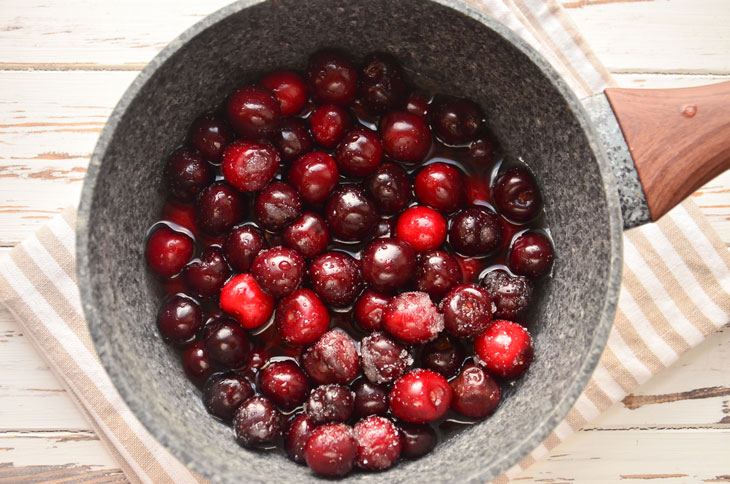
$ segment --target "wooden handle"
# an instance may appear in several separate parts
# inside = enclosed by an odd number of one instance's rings
[[[730,81],[711,85],[691,88],[671,89],[632,89],[608,88],[605,92],[622,130],[636,167],[646,198],[652,220],[656,220],[707,182],[730,167]]]

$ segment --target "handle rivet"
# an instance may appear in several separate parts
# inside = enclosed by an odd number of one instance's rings
[[[686,105],[682,110],[682,115],[688,118],[691,118],[695,116],[698,110],[696,105]]]

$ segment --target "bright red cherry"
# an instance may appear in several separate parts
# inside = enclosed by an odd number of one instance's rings
[[[328,104],[319,107],[314,110],[308,119],[314,140],[321,146],[327,148],[334,148],[338,144],[352,124],[352,120],[347,111],[340,107],[332,104]]]
[[[371,416],[362,420],[355,425],[354,430],[358,442],[357,461],[358,467],[370,470],[381,470],[391,467],[399,457],[401,452],[401,439],[399,431],[390,419],[378,416]]]
[[[337,477],[345,475],[352,470],[356,461],[358,444],[352,427],[341,423],[324,425],[313,430],[306,444],[304,455],[307,464],[315,473],[329,477]]]
[[[189,236],[182,232],[176,231],[166,225],[161,225],[154,230],[147,240],[146,251],[146,260],[149,268],[157,274],[163,277],[169,278],[180,272],[191,259],[194,252],[194,246],[193,241]]]
[[[385,329],[401,341],[408,343],[423,343],[433,340],[444,328],[444,320],[443,315],[439,313],[437,307],[426,293],[418,292],[408,292],[400,294],[392,299],[387,308],[383,320]]]
[[[421,117],[406,112],[394,111],[384,116],[381,122],[381,134],[384,151],[395,160],[407,163],[416,163],[422,161],[430,149],[431,145],[431,134],[429,128]]]
[[[426,423],[439,419],[448,411],[452,397],[452,391],[447,380],[441,375],[432,371],[418,368],[408,373],[395,382],[390,393],[390,408],[394,415],[404,421],[412,423]]]
[[[172,201],[165,204],[162,211],[163,220],[171,222],[190,231],[193,235],[197,237],[199,233],[199,229],[195,221],[195,207],[192,205],[174,202]]]
[[[424,204],[443,212],[452,212],[460,207],[463,203],[465,191],[465,185],[462,173],[453,166],[442,162],[437,162],[424,167],[418,174],[415,180],[414,187],[417,198]]]
[[[270,144],[239,140],[229,145],[224,152],[223,157],[222,170],[225,180],[238,190],[244,192],[251,192],[261,190],[273,179],[280,166],[280,156],[277,150]]]
[[[327,308],[312,290],[306,289],[299,289],[280,301],[276,311],[276,321],[279,332],[283,339],[290,344],[301,345],[308,345],[317,341],[329,328],[330,318]]]
[[[297,74],[291,71],[276,71],[267,75],[261,79],[260,84],[265,88],[273,92],[279,104],[282,116],[289,116],[294,115],[301,111],[307,100],[307,90],[303,79]]]
[[[390,297],[384,294],[368,289],[366,289],[360,296],[354,306],[354,317],[359,326],[367,331],[378,331],[382,329],[384,313],[390,299]]]
[[[488,329],[474,340],[474,347],[480,362],[491,374],[505,378],[516,378],[525,372],[531,363],[534,355],[534,350],[530,335],[524,327],[514,322],[503,320],[497,320]]]
[[[235,317],[240,324],[247,329],[252,329],[262,325],[268,321],[274,309],[274,300],[272,296],[264,292],[251,274],[239,274],[227,282],[221,291],[220,306],[225,312]]]
[[[430,208],[422,206],[416,206],[408,209],[402,213],[398,219],[396,229],[396,237],[410,244],[418,253],[436,249],[441,246],[445,239],[447,231],[446,221],[440,213]]]

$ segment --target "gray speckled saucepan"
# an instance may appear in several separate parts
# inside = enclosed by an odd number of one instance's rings
[[[321,479],[281,455],[245,450],[236,444],[229,428],[210,417],[155,327],[156,306],[143,258],[146,230],[156,221],[162,202],[158,181],[166,155],[185,140],[188,123],[208,107],[219,105],[235,89],[258,78],[261,73],[285,66],[302,69],[309,55],[321,47],[339,47],[357,57],[372,51],[390,51],[407,67],[454,94],[474,98],[489,114],[489,126],[505,148],[524,158],[540,182],[557,255],[553,275],[545,287],[531,325],[537,357],[528,373],[513,386],[494,415],[441,444],[434,452],[416,461],[406,461],[382,473],[353,473],[343,481],[400,483],[487,482],[523,458],[557,426],[582,392],[604,348],[614,316],[621,278],[622,228],[621,201],[627,208],[626,216],[633,225],[648,219],[638,182],[624,147],[624,163],[614,168],[590,116],[557,72],[531,47],[498,22],[464,4],[446,0],[306,0],[238,1],[204,19],[167,46],[139,75],[121,99],[104,128],[90,162],[78,215],[78,278],[86,319],[100,358],[125,402],[150,433],[190,468],[216,484],[314,482]],[[622,137],[613,123],[599,133],[611,139],[611,157],[620,160]],[[632,179],[634,184],[619,200],[616,181],[627,187]]]

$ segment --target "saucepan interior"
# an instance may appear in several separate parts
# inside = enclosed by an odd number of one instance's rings
[[[154,325],[156,308],[143,258],[145,232],[157,218],[161,205],[160,173],[167,154],[184,141],[188,124],[201,112],[222,102],[227,94],[272,69],[285,66],[302,69],[309,54],[322,47],[339,47],[357,57],[375,50],[392,52],[410,69],[448,93],[472,97],[488,112],[490,128],[509,152],[530,164],[540,182],[557,253],[554,271],[530,323],[537,356],[527,375],[507,390],[508,395],[492,417],[444,442],[430,455],[379,474],[353,474],[348,481],[429,482],[485,482],[518,461],[552,431],[584,387],[604,345],[613,316],[620,271],[620,225],[616,197],[603,154],[577,100],[556,73],[528,47],[498,23],[464,5],[417,0],[278,0],[259,3],[245,1],[233,4],[192,28],[169,46],[141,74],[118,105],[104,131],[92,159],[79,212],[78,254],[79,278],[86,317],[100,357],[125,401],[145,427],[180,460],[214,482],[306,482],[318,479],[280,454],[248,451],[236,445],[228,428],[209,417],[167,346],[160,339]]]

